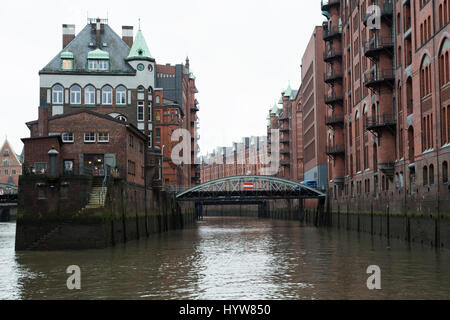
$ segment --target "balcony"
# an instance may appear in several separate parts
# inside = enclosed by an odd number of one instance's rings
[[[364,47],[364,53],[366,57],[372,58],[377,57],[380,53],[385,52],[393,56],[394,42],[392,37],[385,37],[387,38],[379,37],[375,37],[365,42]]]
[[[280,166],[290,167],[291,165],[290,161],[286,160],[281,160],[280,164],[282,165]]]
[[[324,57],[324,61],[326,62],[330,62],[334,60],[340,60],[342,57],[342,49],[340,48],[336,49],[331,49],[327,51],[325,51],[323,55]]]
[[[395,79],[395,76],[394,69],[383,69],[379,70],[369,71],[364,74],[364,78],[365,86],[372,89],[376,88],[381,85],[386,84],[390,85],[392,87],[394,83]]]
[[[330,28],[326,25],[328,24],[324,24],[323,27],[323,40],[326,41],[333,40],[331,39],[337,38],[341,38],[342,34],[342,27],[340,26],[333,26]]]
[[[280,150],[280,154],[290,154],[290,152],[288,148],[281,148]]]
[[[282,138],[280,141],[280,143],[285,144],[289,144],[290,142],[290,140],[286,138]]]
[[[321,3],[321,10],[324,11],[329,11],[329,9],[335,6],[340,6],[340,0],[322,0]]]
[[[290,128],[288,127],[282,127],[280,130],[280,132],[289,132],[290,130]]]
[[[343,103],[343,98],[342,94],[338,94],[334,91],[330,93],[326,93],[324,97],[325,104],[331,105],[340,104],[342,105]]]
[[[333,69],[324,74],[324,82],[329,84],[338,81],[342,81],[343,75],[342,71],[339,70],[337,71]]]
[[[386,128],[395,130],[396,124],[396,120],[394,115],[392,114],[383,114],[381,115],[377,115],[372,117],[368,117],[366,120],[366,126],[367,130],[374,131],[378,131]]]
[[[325,124],[328,126],[333,127],[338,126],[343,127],[344,123],[344,116],[342,115],[334,115],[333,113],[333,115],[325,117]]]
[[[281,115],[279,118],[280,121],[289,121],[290,117],[286,115]]]
[[[385,163],[379,163],[378,166],[379,170],[384,173],[384,174],[388,176],[393,177],[395,172],[395,163],[393,162],[387,162]]]
[[[381,12],[379,13],[382,19],[386,20],[384,21],[392,22],[393,11],[394,7],[393,6],[393,2],[388,0],[382,0],[380,5],[379,3],[380,10]],[[363,23],[366,27],[369,18],[377,12],[371,11],[373,12],[366,12],[368,11],[364,12],[363,11],[362,18]],[[375,5],[377,5],[376,2]]]
[[[345,156],[345,147],[342,143],[341,145],[327,146],[326,145],[326,149],[325,153],[329,156],[334,157],[341,156]]]

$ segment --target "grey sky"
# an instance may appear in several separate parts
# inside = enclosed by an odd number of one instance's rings
[[[22,146],[20,138],[30,136],[25,122],[37,119],[37,109],[39,102],[39,82],[38,71],[52,59],[62,47],[62,23],[76,24],[77,33],[85,26],[88,13],[90,17],[109,17],[109,24],[121,36],[121,25],[134,25],[136,31],[139,17],[150,51],[158,63],[181,63],[189,55],[192,70],[197,77],[198,97],[200,104],[200,145],[202,155],[220,145],[228,146],[246,136],[266,134],[266,116],[269,108],[279,99],[281,91],[287,87],[289,79],[294,90],[300,83],[300,69],[301,57],[315,26],[323,21],[320,10],[320,1],[268,0],[230,0],[223,2],[208,0],[120,1],[3,1],[0,13],[0,33],[3,47],[0,51],[1,76],[0,81],[0,139],[2,143],[6,133],[17,154],[21,152]]]

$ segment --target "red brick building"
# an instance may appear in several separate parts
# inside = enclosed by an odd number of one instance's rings
[[[91,174],[98,177],[102,177],[106,174],[114,174],[131,184],[143,187],[145,183],[145,150],[148,138],[132,124],[88,110],[80,110],[57,116],[48,117],[48,108],[40,107],[39,120],[27,123],[30,130],[30,138],[24,138],[24,166],[26,173],[45,174],[50,173],[50,158],[49,151],[54,150],[58,151],[56,175],[70,175]],[[107,169],[115,169],[107,173]]]
[[[18,179],[22,172],[22,165],[18,155],[14,151],[7,139],[6,138],[0,150],[0,193],[10,192],[14,190],[16,191],[18,186]]]
[[[448,165],[450,158],[450,119],[449,115],[450,95],[449,59],[450,41],[450,18],[448,0],[426,1],[394,1],[390,0],[370,1],[344,1],[330,0],[322,2],[322,10],[328,21],[324,25],[323,39],[326,47],[324,59],[327,63],[327,71],[337,79],[327,81],[326,98],[329,107],[327,119],[329,142],[327,152],[330,157],[329,169],[333,198],[338,199],[388,199],[405,203],[408,198],[412,204],[421,199],[433,200],[434,205],[449,198]],[[375,12],[372,5],[377,5]]]

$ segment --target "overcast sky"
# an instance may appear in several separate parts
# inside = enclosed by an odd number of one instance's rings
[[[121,25],[134,25],[136,31],[139,19],[150,50],[157,63],[182,63],[189,55],[191,68],[197,79],[201,139],[200,144],[202,155],[218,146],[230,146],[233,141],[240,141],[243,136],[266,135],[266,117],[269,109],[279,99],[281,91],[287,87],[289,80],[293,89],[299,87],[301,57],[316,25],[320,25],[324,18],[321,14],[319,0],[236,0],[220,1],[214,0],[106,1],[41,1],[2,1],[0,12],[0,33],[2,43],[0,53],[1,74],[0,81],[0,139],[2,144],[6,134],[18,154],[22,149],[21,138],[30,136],[25,122],[37,119],[39,99],[39,80],[38,73],[62,48],[62,24],[76,24],[76,34],[86,25],[86,17],[109,17],[109,25],[121,36]]]

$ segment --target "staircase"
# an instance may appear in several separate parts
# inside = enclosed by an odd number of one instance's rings
[[[107,193],[107,186],[103,187],[103,178],[101,177],[95,177],[93,181],[88,203],[84,209],[91,209],[100,208],[104,207],[106,195]]]

